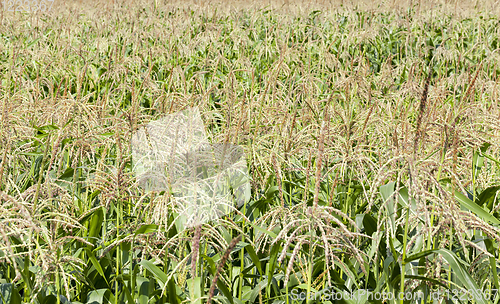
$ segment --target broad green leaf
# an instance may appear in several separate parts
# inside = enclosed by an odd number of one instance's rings
[[[438,285],[445,288],[449,288],[446,285],[435,279],[426,277],[421,275],[410,275],[406,274],[405,277],[405,279],[412,279],[429,282],[435,284],[433,285]],[[398,274],[393,281],[394,286],[395,285],[400,282],[401,274]]]
[[[96,258],[92,251],[88,248],[85,248],[85,251],[92,264],[99,274],[103,277],[107,284],[109,284],[104,273],[102,268],[99,262]]]
[[[263,233],[267,234],[273,238],[274,240],[277,236],[277,234],[271,231],[265,229],[254,224],[250,222],[248,222],[253,228]]]
[[[281,248],[281,242],[276,242],[271,249],[271,251],[269,256],[269,260],[267,276],[269,278],[273,278],[277,262],[278,256],[278,254]],[[270,294],[270,289],[272,280],[268,280],[267,288],[267,292],[266,290],[268,297]]]
[[[201,288],[201,277],[195,277],[187,280],[187,285],[189,289],[190,293],[191,300],[190,303],[197,304],[201,304],[201,297],[203,296],[203,292]]]
[[[462,207],[467,209],[483,220],[494,224],[500,225],[500,221],[493,216],[475,203],[473,202],[459,191],[455,191],[455,197],[460,203]]]
[[[491,186],[482,191],[479,195],[477,199],[477,204],[480,206],[484,206],[489,210],[493,209],[493,205],[497,192],[500,188],[500,186]]]
[[[257,254],[254,249],[251,245],[247,245],[245,248],[247,251],[252,261],[257,268],[258,272],[262,275],[263,274],[260,260],[259,259]]]
[[[440,254],[447,261],[450,266],[453,273],[468,291],[472,292],[476,292],[481,290],[477,284],[467,271],[462,265],[459,261],[454,253],[447,249],[432,249],[434,250],[429,250],[419,253],[410,256],[405,259],[405,263],[408,263],[414,260],[419,259],[428,255],[433,254]],[[487,303],[485,299],[480,298],[476,298],[476,303],[483,304]]]
[[[181,303],[180,299],[179,299],[177,291],[178,287],[176,286],[174,280],[172,279],[174,278],[170,279],[167,285],[168,291],[167,297],[170,303],[172,304],[176,304]]]
[[[228,288],[225,284],[221,279],[218,279],[217,282],[217,286],[222,292],[228,301],[232,304],[234,304],[233,296],[232,295]]]
[[[155,265],[151,262],[147,260],[142,260],[139,264],[146,268],[147,270],[151,272],[158,281],[158,282],[163,290],[166,283],[167,283],[168,277],[159,267]]]
[[[374,217],[370,214],[364,214],[363,219],[363,226],[367,235],[372,236],[373,234],[373,233],[377,232],[377,222]]]
[[[256,299],[260,292],[261,292],[262,288],[267,285],[267,279],[262,279],[253,290],[250,296],[249,303],[255,303]]]
[[[88,235],[88,241],[94,244],[95,245],[100,232],[102,228],[102,224],[104,217],[103,208],[98,208],[100,209],[95,210],[93,215],[92,216],[89,224]]]
[[[493,241],[490,239],[485,239],[484,242],[488,252],[493,255],[493,257],[489,257],[490,265],[490,267],[492,271],[493,277],[493,281],[495,288],[499,289],[499,283],[497,269],[497,265],[495,257],[497,253],[497,249],[494,248]]]
[[[484,158],[485,158],[484,154],[491,144],[487,143],[485,143],[480,149],[480,150],[475,152],[473,155],[473,181],[475,182],[477,179],[480,171],[484,163]]]
[[[6,283],[4,284],[0,284],[0,299],[2,304],[20,304],[22,303],[21,298],[17,290],[14,285],[14,284],[10,283]]]
[[[149,289],[149,283],[150,285],[149,279],[139,276],[136,277],[137,285],[137,300],[138,304],[148,304],[149,298],[150,298]]]
[[[391,234],[392,237],[395,237],[396,233],[395,220],[395,202],[393,194],[394,194],[394,190],[395,182],[391,182],[387,184],[380,187],[380,193],[383,199],[383,203],[387,206],[387,215],[390,220]]]
[[[108,289],[97,289],[99,290],[94,290],[89,293],[88,297],[87,304],[108,304],[111,297],[111,291]]]
[[[279,190],[278,186],[273,186],[271,187],[270,187],[267,191],[265,195],[267,199],[271,199],[275,193]]]
[[[216,265],[213,258],[206,255],[202,253],[200,253],[200,257],[201,257],[210,264],[207,266],[209,266],[208,271],[209,271],[211,275],[215,275],[216,269]]]
[[[139,235],[140,234],[145,234],[157,231],[158,227],[159,226],[154,224],[150,224],[148,225],[143,225],[139,228],[136,231],[134,235],[135,236]]]
[[[301,284],[297,286],[295,287],[297,288],[307,290],[308,286],[308,284]],[[310,287],[310,290],[315,293],[316,293],[320,292],[312,287]]]

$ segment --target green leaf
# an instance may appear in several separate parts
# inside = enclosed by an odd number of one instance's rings
[[[477,204],[480,206],[486,206],[487,209],[490,210],[493,208],[493,204],[498,190],[500,189],[500,186],[491,186],[484,190],[480,193],[477,199]]]
[[[85,248],[85,252],[86,252],[92,264],[97,271],[104,279],[108,285],[110,285],[109,284],[104,273],[102,268],[99,262],[96,258],[92,251],[88,248]]]
[[[20,295],[14,285],[14,284],[10,283],[6,283],[4,284],[0,284],[0,296],[1,304],[20,304],[22,303]]]
[[[265,229],[254,224],[250,222],[247,223],[249,224],[255,229],[263,233],[267,234],[273,238],[276,238],[277,236],[277,234],[271,231]]]
[[[94,290],[89,293],[88,297],[87,304],[104,304],[109,303],[111,292],[109,289],[97,289],[99,290]]]
[[[459,191],[454,191],[455,193],[455,198],[458,200],[462,207],[467,209],[483,220],[494,224],[500,225],[500,221],[493,216],[475,203],[473,202],[467,197]]]
[[[158,281],[161,286],[162,290],[164,288],[166,283],[167,283],[168,277],[159,267],[155,265],[151,262],[147,260],[142,260],[139,264],[146,268],[147,270],[151,272]]]
[[[267,190],[265,195],[267,199],[271,199],[275,193],[279,190],[278,186],[273,186],[271,187]]]
[[[483,143],[485,144],[480,148],[480,150],[475,152],[473,155],[473,181],[476,181],[480,171],[484,163],[484,154],[491,144],[487,143]]]
[[[391,182],[387,184],[380,187],[380,193],[383,199],[383,203],[387,206],[387,215],[390,220],[391,232],[391,237],[395,237],[396,233],[395,220],[395,209],[394,198],[393,193],[394,195],[394,190],[395,182]]]
[[[247,251],[252,261],[257,268],[258,272],[262,275],[263,274],[260,260],[258,257],[258,256],[254,249],[251,245],[247,245],[245,248]]]
[[[34,45],[35,44],[39,41],[40,41],[41,37],[40,37],[36,39],[35,39],[29,43],[26,47],[27,49]]]
[[[271,251],[269,257],[269,261],[267,277],[269,278],[273,278],[277,262],[278,256],[278,254],[281,248],[281,242],[278,242],[274,244],[274,245],[271,249]],[[268,280],[267,288],[267,292],[268,298],[270,295],[270,289],[272,280]]]
[[[364,214],[363,219],[363,224],[365,231],[366,234],[370,236],[372,236],[377,230],[377,222],[373,216],[369,214]]]
[[[137,300],[138,304],[148,304],[148,301],[150,297],[149,290],[149,283],[150,285],[149,279],[139,276],[136,277],[137,283],[137,292],[138,292],[137,296]]]
[[[256,299],[263,287],[267,285],[267,279],[263,279],[265,280],[260,281],[257,285],[252,291],[250,297],[249,303],[255,303],[255,301]]]
[[[498,290],[499,286],[499,283],[497,270],[497,266],[495,256],[498,250],[494,248],[493,241],[490,239],[485,239],[484,242],[488,252],[493,255],[493,257],[489,257],[490,264],[491,270],[492,268],[493,280],[494,285]]]
[[[218,287],[222,292],[226,298],[231,304],[235,304],[234,303],[233,297],[231,293],[227,287],[224,282],[222,282],[219,278],[217,281],[217,285]]]
[[[68,167],[59,177],[58,180],[72,181],[74,173],[74,169],[72,167]]]
[[[422,281],[430,282],[436,285],[442,286],[443,287],[447,289],[449,287],[435,279],[419,275],[407,275],[409,274],[405,275],[405,279],[414,279]],[[400,282],[401,274],[398,274],[393,281],[394,285],[395,285]]]
[[[88,240],[95,245],[96,242],[100,232],[102,228],[102,224],[104,217],[103,208],[98,208],[100,209],[95,210],[90,221],[88,233]]]
[[[135,302],[131,295],[130,291],[124,281],[122,281],[124,291],[127,298],[128,303],[133,303]]]
[[[180,303],[177,293],[177,288],[173,279],[170,279],[167,285],[168,291],[167,297],[168,297],[169,302],[173,304],[177,304]]]
[[[195,278],[191,278],[186,281],[189,288],[191,298],[191,302],[189,303],[196,304],[202,304],[201,299],[203,295],[203,291],[201,288],[201,277],[193,277]]]
[[[469,274],[467,270],[461,264],[454,253],[447,249],[434,249],[418,253],[410,256],[405,259],[405,263],[408,263],[414,260],[419,259],[428,255],[433,254],[440,254],[447,261],[451,268],[454,274],[463,285],[466,289],[474,293],[480,290],[477,284]],[[482,298],[476,298],[476,303],[482,303],[486,304],[486,300]]]
[[[143,225],[139,228],[136,231],[134,235],[135,236],[139,235],[140,234],[145,234],[157,231],[158,227],[159,226],[154,224],[150,224],[148,225]]]
[[[209,271],[211,275],[215,275],[216,269],[216,265],[212,257],[210,257],[202,253],[200,253],[200,257],[201,257],[206,261],[207,261],[209,265],[208,271]]]
[[[301,284],[295,287],[297,288],[307,290],[307,288],[310,286],[307,284]],[[311,292],[318,293],[318,290],[317,290],[312,287],[310,287]]]

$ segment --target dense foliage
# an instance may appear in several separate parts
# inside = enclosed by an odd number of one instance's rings
[[[500,188],[499,132],[500,18],[481,12],[468,19],[443,10],[424,11],[414,7],[398,12],[331,10],[287,13],[268,9],[217,10],[209,7],[197,10],[168,7],[158,3],[84,11],[55,9],[47,14],[2,14],[0,38],[0,303],[307,303],[428,303],[446,297],[455,303],[499,303],[499,284],[500,204],[496,194]],[[211,142],[237,143],[244,150],[252,179],[251,195],[245,204],[227,216],[184,231],[177,221],[175,197],[170,191],[147,192],[139,186],[133,173],[130,138],[140,125],[194,105],[200,109]]]

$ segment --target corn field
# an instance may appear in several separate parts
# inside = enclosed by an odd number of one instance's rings
[[[235,3],[149,1],[55,2],[47,11],[8,11],[4,2],[0,25],[0,304],[103,303],[216,303],[231,304],[254,303],[399,303],[499,303],[500,183],[500,3],[496,2],[422,1],[366,3],[317,1],[302,3],[296,1]],[[190,177],[181,170],[193,169],[199,176],[227,170],[237,164],[231,174],[247,171],[246,187],[230,185],[232,198],[216,216],[189,219],[190,212],[200,207],[189,205],[187,218],[179,208],[193,195],[183,188]],[[177,158],[167,155],[159,162],[150,141],[167,152],[181,144],[166,141],[175,126],[182,141],[192,133],[179,114],[194,110],[199,150],[186,150]],[[209,163],[211,152],[225,150],[231,148],[231,161],[199,173],[192,155],[205,155],[200,162]],[[185,160],[190,163],[155,184],[149,182]],[[210,184],[204,195],[220,195]],[[195,196],[195,201],[208,202],[209,196]]]

